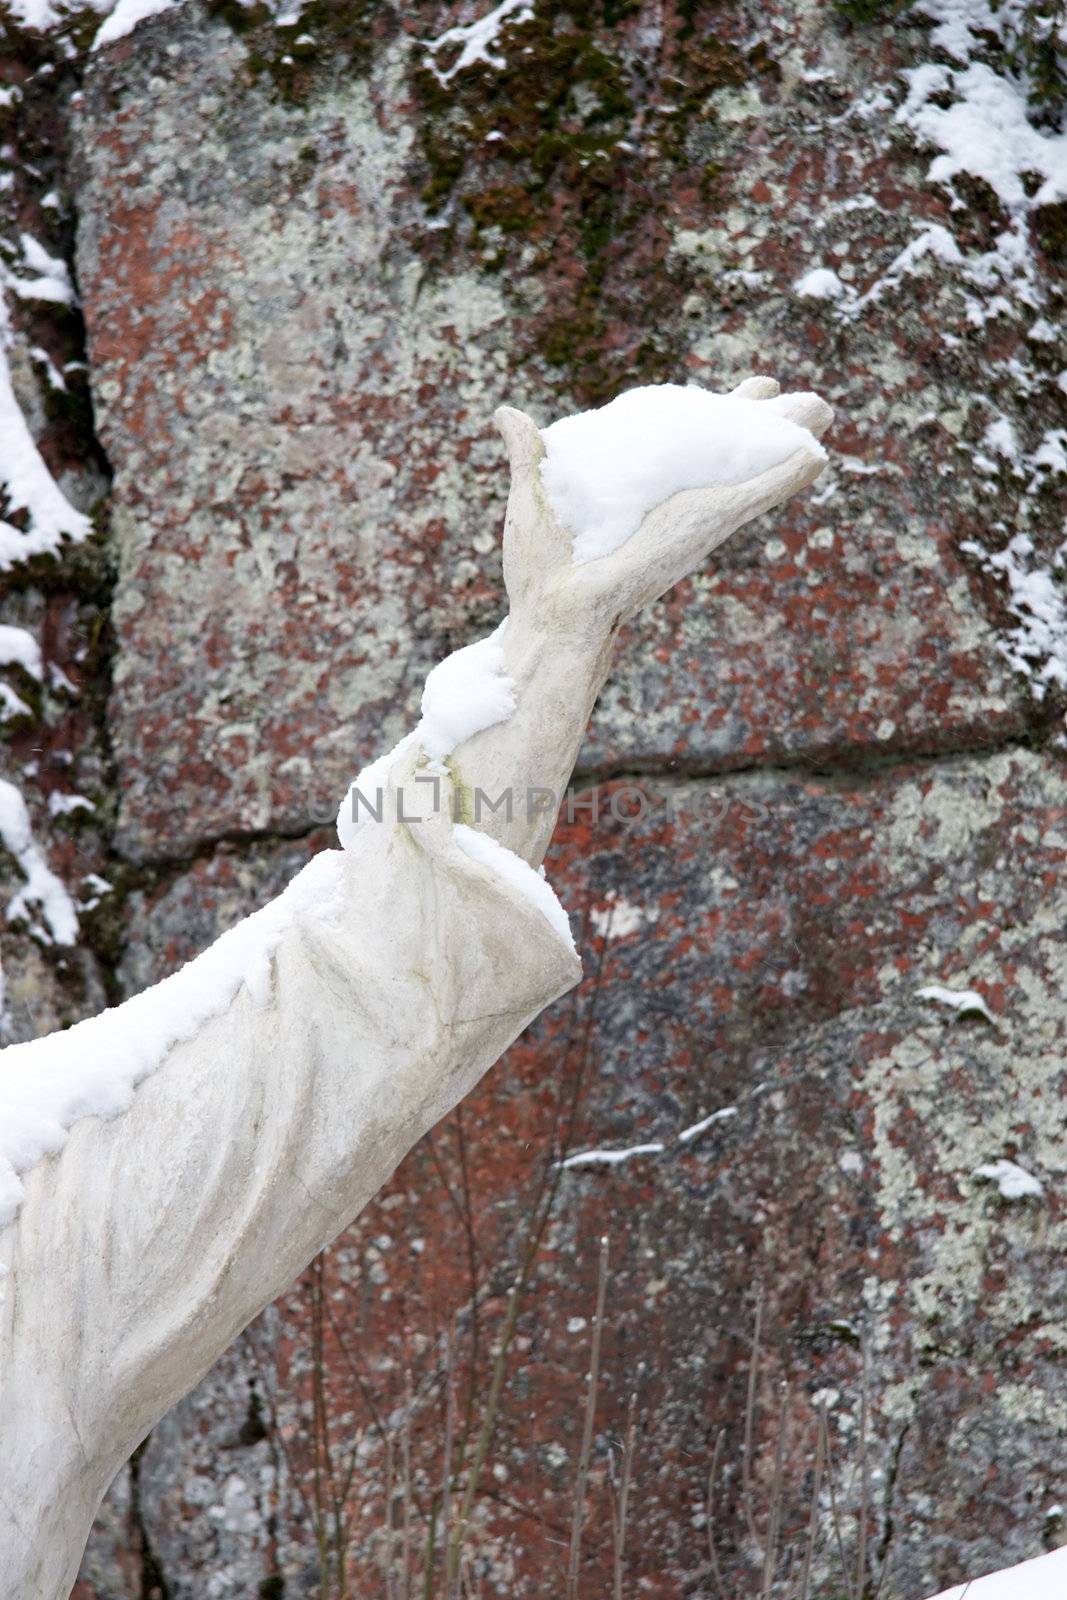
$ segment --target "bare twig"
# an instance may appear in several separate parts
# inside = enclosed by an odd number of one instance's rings
[[[721,1429],[716,1439],[708,1480],[706,1502],[706,1530],[709,1560],[713,1577],[720,1600],[730,1600],[725,1585],[719,1561],[716,1542],[715,1505],[716,1486],[718,1479],[720,1462],[726,1431]]]
[[[845,1554],[841,1522],[837,1502],[834,1471],[827,1412],[824,1406],[820,1412],[820,1424],[823,1436],[827,1478],[831,1507],[831,1520],[842,1573],[847,1573],[848,1567]]]
[[[601,947],[581,1030],[572,1022],[564,1058],[564,1069],[576,1037],[580,1037],[578,1064],[562,1139],[558,1132],[562,1116],[562,1074],[556,1116],[557,1155],[552,1151],[544,1164],[532,1207],[532,1219],[527,1235],[519,1269],[510,1289],[504,1325],[494,1363],[475,1455],[468,1472],[459,1514],[449,1543],[446,1561],[446,1600],[458,1600],[464,1543],[474,1502],[493,1437],[508,1357],[517,1325],[521,1301],[554,1206],[564,1171],[560,1156],[565,1156],[572,1142],[586,1082],[594,1017],[603,979],[604,951]],[[461,1440],[460,1462],[465,1458],[465,1440]]]
[[[749,1367],[746,1402],[742,1464],[742,1505],[751,1540],[758,1550],[760,1542],[756,1527],[752,1483],[753,1434],[759,1369],[764,1296],[761,1286],[757,1300],[753,1341]]]
[[[868,1383],[868,1349],[865,1335],[861,1342],[861,1400],[860,1417],[859,1468],[861,1476],[859,1522],[853,1600],[863,1600],[866,1583],[868,1524],[870,1500],[870,1476],[867,1445],[869,1390]]]
[[[402,1527],[401,1534],[401,1586],[402,1600],[412,1600],[411,1583],[412,1508],[413,1492],[411,1461],[411,1435],[414,1400],[412,1376],[409,1370],[406,1375],[406,1397],[401,1442]]]
[[[607,1285],[609,1254],[609,1242],[605,1235],[600,1242],[595,1320],[592,1332],[590,1362],[583,1431],[574,1496],[574,1503],[567,1576],[567,1600],[577,1600],[578,1573],[586,1491],[595,1420],[603,1323]]]
[[[386,1600],[397,1600],[395,1578],[394,1556],[395,1552],[394,1509],[394,1485],[395,1467],[393,1438],[389,1436],[386,1442],[385,1526],[385,1552],[384,1559]]]
[[[800,1582],[799,1600],[811,1600],[811,1576],[818,1530],[821,1486],[825,1465],[823,1404],[820,1408],[817,1426],[816,1457],[809,1518],[808,1533]]]
[[[613,1600],[623,1600],[623,1584],[625,1572],[625,1549],[628,1524],[628,1506],[636,1437],[636,1419],[637,1393],[635,1389],[631,1395],[628,1407],[626,1430],[624,1436],[620,1477],[616,1492],[612,1500],[613,1564]]]
[[[453,1314],[445,1334],[445,1351],[444,1374],[446,1404],[442,1483],[440,1495],[442,1531],[442,1545],[447,1559],[451,1530],[452,1509],[451,1504],[453,1477],[453,1457],[455,1426],[455,1358],[456,1324]],[[427,1542],[424,1569],[423,1600],[432,1600],[435,1553],[436,1518],[431,1516],[429,1536]]]
[[[761,1600],[770,1600],[777,1567],[778,1548],[784,1501],[784,1460],[787,1431],[789,1392],[783,1383],[780,1404],[776,1447],[764,1557],[763,1578],[761,1588]]]

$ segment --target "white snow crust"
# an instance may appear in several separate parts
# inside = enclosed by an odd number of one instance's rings
[[[610,554],[636,531],[647,512],[680,490],[743,482],[777,466],[801,450],[826,455],[810,433],[782,414],[783,398],[756,401],[668,383],[628,390],[603,407],[560,419],[541,431],[547,453],[540,469],[548,499],[559,520],[572,533],[575,562],[585,562]]]
[[[484,16],[471,24],[451,27],[427,44],[427,63],[441,84],[445,85],[460,72],[480,63],[500,69],[505,63],[495,50],[504,22],[510,21],[516,24],[528,20],[534,12],[533,0],[503,0]],[[437,64],[438,51],[449,45],[461,47],[451,66],[443,70]]]
[[[341,911],[343,853],[329,850],[313,858],[276,899],[226,932],[209,949],[167,979],[120,1005],[64,1031],[0,1051],[0,1228],[12,1220],[23,1196],[22,1175],[44,1157],[60,1152],[74,1123],[86,1116],[112,1117],[129,1108],[136,1086],[158,1068],[174,1045],[193,1036],[209,1018],[225,1011],[243,984],[259,1004],[269,995],[271,958],[282,936],[300,912],[313,913],[319,921],[330,921]],[[25,808],[11,785],[1,784],[0,807],[7,790],[18,799],[12,814],[25,819]]]
[[[426,678],[421,704],[422,718],[416,730],[418,741],[432,760],[441,762],[459,745],[476,733],[506,720],[515,709],[514,683],[503,672],[504,663],[503,636],[507,622],[506,618],[490,636],[454,652],[433,668]]]
[[[113,42],[130,34],[140,22],[153,15],[172,9],[179,0],[119,0],[95,36],[92,46],[94,52]]]
[[[11,341],[6,309],[0,300],[0,496],[6,496],[8,512],[27,511],[30,524],[25,531],[0,519],[0,571],[8,570],[18,562],[40,554],[57,552],[65,537],[81,542],[91,531],[90,519],[73,508],[57,485],[39,453],[12,388],[5,352]]]
[[[1017,86],[981,62],[973,62],[963,71],[930,63],[908,72],[909,92],[897,118],[941,151],[927,171],[930,181],[948,181],[963,171],[981,178],[992,187],[1010,212],[1059,201],[1067,190],[1067,135],[1041,132],[1028,121],[1026,103]],[[1031,200],[1021,178],[1024,172],[1036,173],[1044,180]],[[932,97],[950,92],[960,97],[946,108],[932,103]]]
[[[666,1147],[663,1143],[655,1142],[633,1146],[618,1150],[596,1149],[579,1152],[564,1159],[559,1165],[566,1170],[592,1166],[617,1166],[635,1157],[660,1154],[664,1153]]]
[[[472,735],[506,720],[515,708],[514,681],[504,674],[503,636],[507,623],[506,617],[492,635],[452,653],[429,672],[424,686],[419,724],[393,748],[360,771],[343,799],[336,818],[339,841],[346,849],[367,821],[367,814],[356,812],[356,790],[376,812],[379,794],[384,794],[394,760],[416,745],[423,749],[439,772],[451,752]]]
[[[453,831],[456,840],[466,855],[488,868],[511,888],[534,904],[571,950],[576,951],[568,915],[545,877],[530,867],[528,863],[487,834],[464,824],[456,824]]]
[[[1017,532],[1003,550],[991,552],[971,541],[963,541],[960,548],[979,557],[987,569],[1006,578],[1008,607],[1019,623],[999,645],[1012,668],[1028,676],[1035,699],[1043,701],[1051,684],[1067,687],[1067,606],[1062,583],[1048,566],[1033,564],[1034,542],[1027,532]],[[1067,539],[1057,554],[1057,566],[1067,567]],[[1039,466],[1040,450],[1026,460],[1030,466]]]
[[[15,664],[20,666],[33,677],[39,681],[43,679],[43,666],[40,648],[30,633],[24,629],[12,625],[0,624],[0,665]]]
[[[1004,1199],[1041,1198],[1045,1192],[1039,1179],[1014,1162],[1003,1158],[993,1163],[983,1165],[975,1169],[974,1176],[980,1179],[996,1183],[1000,1194]]]
[[[738,1110],[736,1106],[728,1106],[718,1110],[686,1128],[679,1133],[678,1140],[682,1143],[688,1143],[697,1138],[715,1124],[732,1119],[738,1115]]]
[[[22,795],[14,785],[5,780],[0,780],[0,843],[15,860],[26,881],[7,905],[5,915],[8,922],[25,919],[29,922],[36,936],[44,942],[67,946],[75,944],[78,934],[78,920],[73,901],[59,878],[53,873],[33,837],[29,815]]]
[[[3,271],[3,281],[19,298],[73,306],[77,301],[67,264],[61,257],[52,257],[32,235],[24,232],[19,236],[24,266],[35,276],[24,279],[8,268]]]
[[[19,716],[29,717],[33,714],[30,707],[6,682],[0,681],[0,720],[5,722]]]
[[[801,297],[828,300],[837,300],[846,294],[846,287],[836,272],[827,267],[818,267],[810,270],[793,283],[794,293]]]
[[[917,997],[923,999],[946,1005],[959,1012],[974,1011],[979,1013],[991,1022],[995,1020],[981,994],[973,990],[954,990],[938,985],[927,985],[916,991]]]

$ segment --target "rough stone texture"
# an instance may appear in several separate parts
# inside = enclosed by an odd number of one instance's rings
[[[86,298],[99,431],[116,473],[112,510],[120,572],[114,615],[119,642],[111,725],[123,777],[118,844],[139,859],[185,854],[200,838],[305,830],[310,806],[342,791],[354,767],[409,722],[427,665],[496,617],[496,538],[504,481],[487,416],[505,396],[545,417],[610,380],[546,361],[529,326],[578,290],[541,281],[535,245],[502,247],[491,270],[460,208],[489,203],[466,168],[437,223],[452,220],[446,266],[420,200],[428,169],[418,130],[446,113],[419,100],[421,49],[384,12],[367,78],[329,79],[299,105],[284,102],[265,73],[248,81],[252,47],[194,11],[163,19],[93,68],[81,117],[79,270]],[[948,212],[926,195],[887,231],[884,208],[899,210],[902,181],[918,187],[921,159],[885,161],[872,134],[844,118],[836,180],[826,142],[841,102],[797,80],[805,49],[800,36],[774,48],[779,76],[712,95],[706,123],[721,169],[713,197],[683,188],[684,157],[656,225],[656,292],[690,290],[665,346],[617,373],[726,383],[768,364],[839,405],[838,467],[815,499],[729,552],[714,574],[689,585],[635,628],[583,759],[601,769],[671,763],[704,770],[836,752],[969,746],[1023,730],[1029,705],[1001,658],[978,576],[958,550],[975,501],[958,490],[956,436],[972,424],[935,329],[968,327],[962,296],[941,280],[906,307],[891,289],[853,324],[789,291],[813,256],[796,217],[820,212],[817,254],[873,281],[923,218]],[[646,287],[640,275],[615,291],[631,342],[647,326]],[[846,198],[874,189],[870,208],[841,211]]]
[[[72,133],[54,132],[52,164],[73,191],[98,438],[108,453],[115,602],[76,560],[12,580],[10,618],[61,642],[93,608],[115,638],[83,659],[87,722],[57,696],[17,738],[48,739],[59,766],[37,793],[20,745],[18,773],[53,864],[72,888],[86,869],[114,881],[123,920],[85,921],[87,970],[114,995],[148,985],[278,888],[313,848],[356,765],[404,729],[428,664],[497,620],[504,468],[487,418],[503,398],[548,418],[638,381],[733,382],[755,368],[821,391],[839,408],[830,473],[779,522],[751,530],[631,630],[580,761],[585,783],[615,774],[595,822],[583,808],[562,822],[549,869],[584,930],[585,988],[531,1029],[458,1116],[412,1154],[380,1199],[157,1430],[110,1496],[88,1551],[77,1600],[340,1594],[335,1547],[347,1550],[353,1593],[385,1596],[386,1483],[410,1450],[417,1544],[441,1476],[447,1332],[454,1317],[457,1411],[480,1425],[507,1298],[547,1181],[559,1184],[531,1266],[471,1538],[485,1594],[562,1592],[600,1233],[611,1233],[612,1267],[581,1595],[610,1590],[609,1490],[635,1385],[639,1431],[627,1595],[710,1597],[703,1493],[717,1435],[725,1428],[718,1517],[728,1593],[753,1591],[753,1545],[738,1514],[746,1373],[758,1283],[768,1345],[758,1388],[757,1527],[769,1506],[779,1379],[791,1384],[784,1472],[787,1527],[806,1522],[817,1404],[827,1403],[849,1545],[855,1538],[861,1395],[869,1393],[872,1571],[889,1561],[884,1600],[906,1600],[1060,1540],[1064,1493],[1062,1127],[1067,818],[1063,701],[996,557],[1022,531],[1062,592],[1063,474],[1037,458],[1063,414],[1062,238],[1051,214],[1033,228],[1029,288],[987,266],[1004,217],[991,190],[928,183],[929,154],[896,119],[906,67],[939,58],[914,11],[862,28],[825,3],[537,6],[502,38],[501,62],[437,82],[423,41],[489,7],[308,6],[298,27],[191,0],[92,60]],[[47,1025],[91,1008],[29,934],[4,945],[5,970]],[[101,817],[83,865],[45,811],[69,751]],[[100,492],[38,405],[32,364],[12,358],[23,403],[80,505]],[[1005,1156],[1041,1178],[1041,1200],[1006,1201],[974,1171]],[[563,1150],[665,1143],[617,1168],[554,1168]],[[928,982],[981,991],[993,1024],[916,999]],[[37,120],[21,129],[42,177],[18,173],[20,207],[51,182]],[[800,299],[797,278],[832,266],[852,299]],[[645,784],[647,814],[626,827],[607,803],[629,782]],[[938,226],[963,255],[902,251]],[[679,1130],[726,1106],[737,1110],[685,1146]],[[1014,429],[1015,458],[987,443],[998,418]],[[819,1576],[841,1590],[825,1536]]]
[[[634,1593],[706,1592],[706,1554],[698,1511],[718,1429],[737,1451],[754,1283],[763,1282],[772,1335],[763,1385],[768,1411],[779,1375],[796,1384],[790,1512],[800,1521],[810,1460],[812,1395],[827,1397],[850,1472],[862,1385],[853,1340],[868,1339],[873,1413],[874,1539],[891,1551],[886,1593],[910,1597],[949,1582],[965,1558],[978,1567],[1039,1550],[1061,1483],[1064,1418],[1059,1417],[1063,1148],[1059,1125],[1067,1010],[1060,945],[1067,832],[1067,783],[1059,761],[1021,750],[853,777],[733,776],[714,786],[601,790],[601,817],[563,825],[549,866],[568,903],[585,917],[588,983],[582,997],[551,1012],[467,1104],[461,1128],[477,1238],[475,1304],[492,1330],[543,1157],[560,1139],[557,1101],[583,1086],[570,1149],[667,1145],[614,1170],[569,1170],[523,1317],[494,1454],[507,1494],[493,1481],[482,1545],[500,1592],[535,1594],[569,1517],[585,1360],[598,1231],[610,1227],[613,1265],[596,1462],[601,1478],[641,1361],[647,1361],[634,1532]],[[352,1556],[368,1593],[380,1571],[382,1461],[373,1419],[397,1416],[414,1372],[418,1442],[431,1488],[440,1421],[440,1332],[461,1305],[460,1350],[469,1359],[469,1283],[454,1124],[409,1159],[383,1197],[333,1250],[327,1271],[336,1299],[331,1379],[336,1417],[355,1416],[362,1472]],[[309,1400],[309,1283],[249,1335],[229,1412],[204,1434],[220,1390],[213,1379],[149,1445],[141,1471],[160,1487],[145,1515],[178,1596],[198,1594],[204,1573],[235,1573],[236,1590],[279,1571],[296,1593],[312,1592],[300,1498],[283,1494],[273,1545],[245,1501],[295,1474],[315,1427]],[[241,1455],[231,1442],[245,1387],[280,1385],[290,1428],[281,1470],[252,1435]],[[1046,1186],[1042,1201],[1005,1202],[975,1169],[1005,1156],[1019,1162]],[[588,1538],[588,1593],[609,1582],[610,1529],[599,1483]],[[916,998],[929,982],[980,990],[993,1024]],[[143,910],[139,945],[177,938],[182,918],[171,893]],[[200,1563],[203,1512],[188,1475],[212,1482],[218,1565]],[[737,1111],[686,1146],[680,1130],[728,1105]],[[725,1548],[737,1542],[737,1524],[724,1512]],[[196,922],[188,950],[209,930]]]

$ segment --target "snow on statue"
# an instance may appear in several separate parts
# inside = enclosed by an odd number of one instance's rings
[[[0,1065],[0,1596],[64,1600],[73,1584],[91,1521],[112,1477],[158,1419],[203,1376],[227,1345],[360,1211],[419,1137],[456,1103],[540,1011],[581,976],[565,913],[538,870],[554,827],[554,809],[524,803],[530,791],[563,794],[622,623],[697,567],[730,533],[815,480],[826,457],[815,439],[832,419],[825,402],[758,377],[726,397],[670,386],[632,391],[606,407],[540,430],[522,413],[504,406],[495,416],[510,455],[512,480],[504,533],[504,573],[511,613],[489,640],[456,653],[428,676],[419,727],[358,777],[338,816],[342,849],[316,856],[280,896],[171,978],[116,1008],[58,1035],[7,1049]],[[515,801],[479,817],[478,790],[494,799],[509,790]]]

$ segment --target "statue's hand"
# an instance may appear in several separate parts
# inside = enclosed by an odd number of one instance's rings
[[[575,564],[570,533],[558,522],[545,493],[539,468],[545,453],[540,432],[529,417],[511,407],[500,407],[495,418],[509,451],[512,477],[504,539],[505,578],[513,609],[547,603],[572,609],[575,622],[583,630],[599,626],[610,631],[697,568],[715,548],[746,522],[782,503],[817,477],[825,461],[813,445],[799,450],[778,465],[743,482],[678,491],[648,513],[636,531],[611,554]],[[812,393],[784,396],[775,410],[818,437],[832,422],[832,408]],[[733,393],[748,400],[765,400],[779,395],[779,385],[770,378],[748,378]]]

